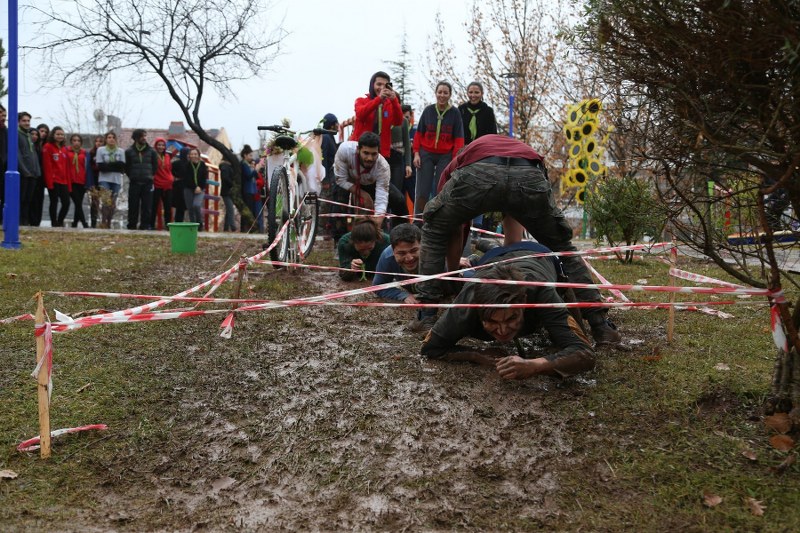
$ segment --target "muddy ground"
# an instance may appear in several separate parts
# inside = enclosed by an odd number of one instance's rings
[[[124,528],[208,528],[233,527],[337,530],[352,529],[408,530],[470,527],[489,529],[545,525],[560,512],[552,497],[559,488],[559,471],[574,461],[574,437],[564,426],[561,410],[582,394],[592,378],[564,383],[546,378],[515,384],[500,380],[495,373],[482,368],[425,361],[418,356],[419,339],[403,330],[411,312],[395,310],[303,307],[277,314],[253,341],[251,353],[213,352],[201,343],[187,343],[184,353],[191,365],[164,399],[163,423],[173,429],[157,447],[107,464],[98,498],[104,508],[113,509],[100,529],[115,525]],[[304,273],[308,287],[345,288],[332,273]],[[234,335],[247,335],[263,317],[241,318]],[[295,281],[290,273],[269,274]]]
[[[629,313],[612,311],[630,351],[599,351],[597,369],[577,379],[534,378],[520,383],[501,380],[494,371],[470,365],[429,362],[418,355],[420,339],[404,330],[412,311],[395,309],[307,306],[239,315],[230,341],[218,337],[220,316],[156,323],[99,326],[56,337],[57,370],[53,409],[54,427],[104,422],[111,426],[107,432],[75,435],[54,441],[54,459],[44,467],[37,458],[8,454],[6,465],[21,474],[17,481],[0,483],[0,500],[8,505],[0,514],[12,530],[40,527],[65,531],[370,530],[403,531],[468,529],[473,530],[611,530],[657,526],[670,530],[705,530],[700,486],[656,498],[661,482],[680,489],[682,482],[621,473],[643,453],[660,454],[678,442],[670,432],[695,425],[706,436],[721,411],[703,415],[693,398],[658,398],[659,384],[637,376],[662,364],[657,353],[665,338],[663,322],[632,320]],[[91,284],[103,291],[125,268],[131,283],[118,290],[152,292],[189,287],[223,270],[226,244],[203,244],[207,256],[176,261],[167,257],[140,257],[137,246],[119,240],[95,253],[110,254],[124,243],[112,269],[96,271]],[[246,282],[248,296],[277,299],[306,296],[352,288],[330,272],[291,273],[260,266]],[[740,396],[728,393],[725,414],[745,421],[756,409]],[[703,452],[690,443],[680,450],[690,470],[714,469]],[[7,387],[28,386],[29,364],[25,361],[4,378]],[[646,421],[626,408],[638,402],[639,389],[654,400]],[[15,442],[36,426],[25,422],[3,441]],[[619,392],[608,405],[598,393],[600,386]],[[662,516],[652,514],[664,500],[676,506]],[[10,348],[27,357],[29,339]],[[752,434],[755,422],[745,428],[729,429],[735,435]],[[331,264],[330,250],[320,249],[316,259]],[[73,304],[72,311],[98,304],[83,301]],[[34,490],[46,495],[40,500],[25,500]],[[743,461],[739,453],[726,450],[732,461]],[[58,308],[70,313],[69,303],[59,302]],[[86,281],[76,280],[76,288],[86,288]],[[76,393],[88,381],[93,386]]]

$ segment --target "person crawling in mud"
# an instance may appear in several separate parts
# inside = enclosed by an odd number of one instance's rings
[[[538,375],[571,376],[593,369],[595,364],[595,356],[588,340],[574,319],[565,308],[457,308],[449,308],[435,324],[422,343],[421,354],[429,358],[450,361],[467,361],[496,368],[501,377],[508,379],[523,379]],[[477,271],[480,278],[526,281],[557,281],[557,261],[550,257],[529,257],[540,244],[524,242],[506,247],[498,247],[485,254],[479,264],[502,262]],[[467,283],[453,303],[500,304],[543,303],[562,303],[554,288],[484,283]],[[473,348],[457,344],[460,340],[468,336],[483,340],[514,344],[521,353],[522,347],[519,338],[539,332],[542,327],[547,331],[556,351],[531,358],[508,354],[500,347]],[[507,261],[515,257],[520,259]]]

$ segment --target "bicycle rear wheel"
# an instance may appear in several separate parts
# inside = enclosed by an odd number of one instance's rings
[[[288,177],[286,171],[283,167],[279,167],[273,172],[270,184],[267,219],[269,244],[272,245],[275,241],[278,233],[291,216],[290,211],[290,199]],[[270,260],[286,262],[289,256],[290,235],[292,228],[287,227],[277,244],[270,251]],[[283,268],[278,265],[274,268]]]

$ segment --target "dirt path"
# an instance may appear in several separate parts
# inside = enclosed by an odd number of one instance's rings
[[[104,479],[97,494],[108,527],[127,529],[220,528],[319,530],[497,528],[542,526],[559,513],[552,497],[559,487],[557,471],[569,465],[573,444],[558,412],[589,384],[578,382],[563,384],[547,379],[509,384],[483,368],[423,361],[417,354],[419,341],[402,330],[411,313],[399,310],[307,307],[242,317],[234,333],[240,339],[250,339],[248,351],[219,345],[212,350],[200,335],[180,354],[190,365],[165,389],[164,406],[156,425],[172,428],[158,439],[104,466]],[[304,273],[309,294],[317,293],[320,286],[334,291],[341,282],[329,273]],[[214,325],[194,323],[195,330]]]

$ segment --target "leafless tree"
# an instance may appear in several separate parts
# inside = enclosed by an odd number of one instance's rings
[[[234,152],[206,132],[201,122],[201,106],[210,89],[223,97],[232,96],[232,82],[253,78],[267,68],[279,52],[283,31],[278,27],[270,30],[262,22],[270,6],[262,0],[76,0],[66,9],[61,6],[37,1],[26,6],[26,15],[31,22],[33,38],[25,50],[44,52],[43,71],[49,73],[51,82],[73,86],[91,81],[102,83],[115,73],[124,72],[135,77],[135,82],[152,83],[165,89],[181,111],[189,127],[205,142],[219,151],[229,161],[238,175],[239,165]]]

